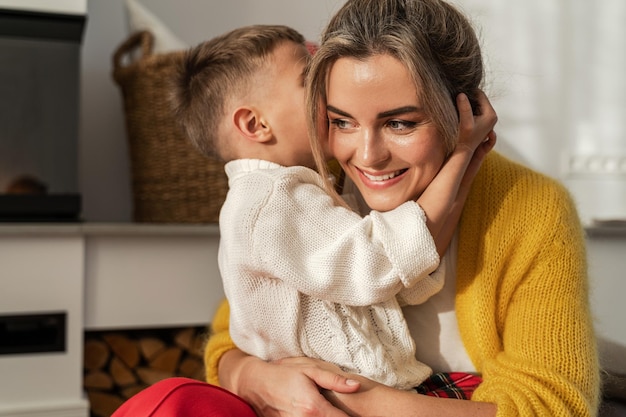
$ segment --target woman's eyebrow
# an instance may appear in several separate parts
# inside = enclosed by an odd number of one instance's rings
[[[379,113],[376,118],[384,118],[396,116],[405,114],[410,113],[418,113],[423,112],[422,108],[415,106],[405,106],[398,108]]]
[[[353,117],[348,113],[341,110],[331,105],[327,105],[327,111],[329,111],[337,114],[344,117],[351,118]]]
[[[378,119],[401,115],[409,113],[419,113],[424,111],[421,107],[413,106],[404,106],[398,108],[379,113],[377,116]],[[327,111],[332,112],[344,117],[353,118],[350,114],[335,107],[331,105],[327,105]]]

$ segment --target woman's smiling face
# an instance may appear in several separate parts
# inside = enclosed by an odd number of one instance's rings
[[[342,57],[334,63],[329,74],[327,88],[327,114],[330,122],[329,133],[329,143],[330,151],[356,185],[370,208],[380,211],[387,211],[395,208],[407,201],[417,199],[436,175],[443,163],[446,156],[445,147],[437,129],[427,116],[419,97],[417,89],[408,71],[400,61],[388,55],[375,55],[363,60]]]

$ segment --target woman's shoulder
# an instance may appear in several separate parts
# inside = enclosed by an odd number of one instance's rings
[[[491,152],[485,160],[476,178],[475,183],[477,186],[475,191],[482,190],[482,192],[502,193],[510,195],[522,195],[527,199],[531,199],[535,196],[539,197],[538,193],[543,194],[547,193],[562,198],[569,194],[566,189],[560,181],[519,163],[511,160],[496,152]]]
[[[569,192],[561,182],[544,174],[513,161],[495,152],[491,152],[485,160],[475,180],[466,206],[473,215],[504,217],[511,219],[511,215],[519,220],[525,220],[553,222],[566,217],[572,219],[577,217],[576,209]]]

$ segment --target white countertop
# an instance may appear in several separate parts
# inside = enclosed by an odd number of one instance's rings
[[[80,235],[89,236],[93,235],[142,236],[160,235],[183,236],[199,235],[200,236],[219,236],[219,228],[217,224],[181,224],[137,223],[10,223],[0,223],[0,235],[35,235],[39,236],[46,235]]]

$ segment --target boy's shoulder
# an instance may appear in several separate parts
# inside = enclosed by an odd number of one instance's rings
[[[286,167],[270,161],[258,159],[238,159],[226,163],[224,168],[231,184],[237,181],[263,181],[263,179],[275,183],[284,183],[282,184],[296,183],[313,184],[317,186],[323,186],[323,182],[321,177],[317,172],[310,168],[302,166],[292,166]]]

